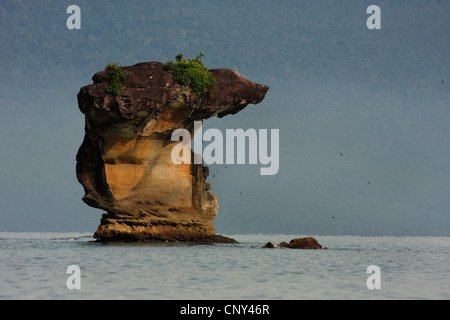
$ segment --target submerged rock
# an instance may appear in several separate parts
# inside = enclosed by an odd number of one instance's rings
[[[159,240],[207,242],[227,242],[233,239],[216,235],[213,223],[218,211],[217,197],[210,192],[211,186],[205,181],[209,173],[208,168],[202,164],[174,164],[171,159],[171,151],[178,141],[171,141],[172,132],[180,128],[187,129],[193,137],[194,122],[216,116],[221,117],[239,112],[249,104],[257,104],[264,99],[268,86],[254,83],[231,69],[218,69],[208,70],[218,83],[203,96],[195,96],[191,88],[178,85],[160,62],[146,62],[122,68],[129,72],[129,83],[117,95],[106,91],[108,84],[107,74],[104,70],[93,75],[93,84],[82,87],[77,96],[80,110],[85,116],[85,133],[84,140],[78,151],[76,168],[77,178],[84,188],[85,194],[82,200],[90,206],[106,211],[94,236],[98,240],[143,241]]]
[[[278,246],[279,247],[284,248],[288,248],[289,246],[289,244],[288,243],[283,241],[284,242],[279,243]]]
[[[288,248],[299,249],[322,249],[322,245],[320,245],[316,239],[312,237],[307,237],[305,238],[300,238],[292,239],[289,244]]]
[[[328,249],[322,247],[315,238],[311,237],[307,237],[305,238],[298,238],[292,239],[289,243],[285,242],[284,241],[275,246],[270,242],[266,243],[263,247],[264,248],[274,248],[276,247],[281,248],[302,249]]]
[[[266,243],[263,247],[264,248],[275,248],[275,246],[270,242]]]

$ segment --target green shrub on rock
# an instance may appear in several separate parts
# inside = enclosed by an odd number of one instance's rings
[[[167,71],[172,73],[174,79],[178,84],[188,86],[193,90],[195,95],[198,96],[205,93],[217,83],[201,60],[205,53],[199,52],[201,53],[192,59],[184,59],[182,54],[176,55],[176,63],[171,60],[165,63],[164,68]]]
[[[107,73],[107,79],[109,84],[106,88],[107,93],[112,93],[117,95],[121,90],[129,84],[129,73],[127,70],[123,70],[121,66],[116,63],[111,63],[105,66],[105,70]]]

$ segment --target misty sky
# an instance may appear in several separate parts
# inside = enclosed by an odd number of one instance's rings
[[[262,103],[249,106],[238,114],[204,121],[203,129],[280,129],[280,162],[278,175],[262,177],[259,165],[211,165],[208,181],[219,200],[219,211],[215,224],[217,234],[272,233],[321,235],[450,235],[450,3],[446,1],[342,1],[196,0],[132,1],[126,5],[121,1],[53,1],[3,0],[0,9],[0,231],[63,231],[94,232],[100,222],[102,211],[82,203],[83,189],[75,176],[75,156],[84,136],[84,118],[77,105],[76,95],[82,86],[92,83],[91,76],[111,62],[129,65],[145,61],[167,61],[183,51],[185,57],[193,57],[201,51],[205,52],[204,63],[210,68],[233,68],[251,80],[268,85],[270,89]],[[368,30],[366,8],[372,3],[381,7],[381,30]],[[68,30],[66,8],[73,3],[81,8],[81,30]]]

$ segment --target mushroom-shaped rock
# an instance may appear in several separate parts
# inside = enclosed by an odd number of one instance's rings
[[[171,159],[172,148],[180,142],[170,140],[175,129],[187,129],[193,136],[194,130],[194,121],[202,121],[214,116],[221,117],[239,112],[249,104],[256,104],[262,101],[269,88],[251,81],[231,69],[214,69],[209,71],[216,81],[216,86],[203,95],[196,96],[191,88],[177,84],[170,73],[164,70],[164,65],[159,62],[146,62],[121,68],[129,73],[128,84],[116,94],[108,92],[108,75],[104,70],[93,75],[93,83],[81,88],[77,97],[80,110],[85,116],[85,133],[84,140],[78,151],[76,168],[77,178],[84,188],[85,194],[82,200],[89,205],[106,211],[94,236],[100,240],[109,241],[113,240],[148,241],[168,240],[202,242],[227,241],[225,237],[215,235],[213,223],[218,211],[217,197],[209,192],[212,186],[204,181],[208,175],[208,168],[202,164],[176,164]]]

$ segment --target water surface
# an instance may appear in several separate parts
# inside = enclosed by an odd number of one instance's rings
[[[450,299],[450,237],[371,237],[349,236],[314,236],[327,250],[266,249],[261,247],[267,242],[278,243],[307,235],[225,235],[238,240],[241,244],[226,244],[189,246],[180,244],[162,245],[130,244],[104,244],[96,242],[89,233],[16,233],[0,232],[0,299],[231,299],[436,299]],[[81,271],[81,289],[68,289],[66,282],[69,276],[66,268],[71,265],[78,265]],[[380,266],[381,289],[367,289],[366,281],[371,274],[365,273],[370,265]]]

